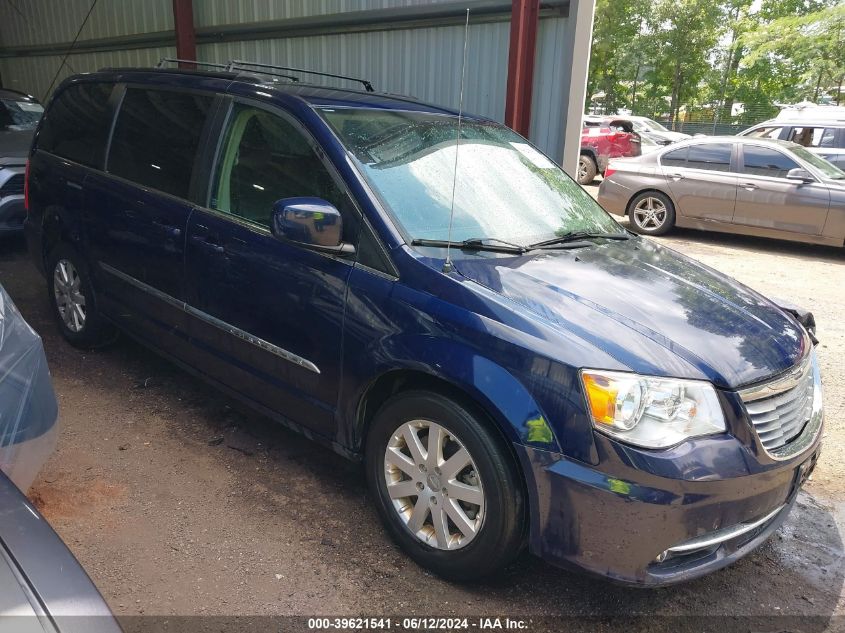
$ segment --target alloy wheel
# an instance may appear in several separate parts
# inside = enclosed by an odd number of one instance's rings
[[[582,184],[587,177],[588,173],[588,166],[587,159],[580,157],[578,165],[578,182]]]
[[[440,550],[454,550],[466,546],[479,532],[483,523],[486,504],[478,469],[465,445],[448,429],[434,422],[423,420],[414,420],[399,427],[390,438],[384,456],[384,473],[387,490],[395,510],[408,529],[423,543]]]
[[[66,259],[61,259],[55,264],[53,279],[54,293],[57,309],[64,324],[71,332],[78,333],[84,328],[86,319],[86,302],[81,287],[81,278],[73,263]]]
[[[638,202],[634,210],[633,217],[634,221],[639,228],[648,231],[654,231],[662,227],[666,220],[667,214],[667,210],[666,206],[659,198],[648,196]]]

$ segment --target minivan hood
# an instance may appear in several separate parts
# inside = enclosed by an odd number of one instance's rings
[[[516,257],[460,256],[453,261],[459,274],[514,301],[546,321],[584,339],[631,370],[645,374],[706,379],[723,388],[732,389],[766,379],[797,364],[808,342],[800,325],[765,298],[737,282],[671,250],[637,237],[626,241],[589,244],[583,248],[547,251]]]

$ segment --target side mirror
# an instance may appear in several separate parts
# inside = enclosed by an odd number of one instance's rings
[[[815,177],[811,173],[805,169],[801,168],[794,168],[787,171],[786,179],[800,181],[804,183],[811,183],[816,181]]]
[[[342,242],[343,223],[339,211],[332,205],[323,199],[310,197],[280,199],[273,204],[271,231],[275,237],[307,245],[317,250],[347,255],[355,252],[354,245]]]

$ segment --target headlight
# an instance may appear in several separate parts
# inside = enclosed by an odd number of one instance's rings
[[[581,376],[593,424],[597,430],[630,444],[650,448],[664,448],[676,445],[689,438],[726,432],[724,417],[714,388],[709,382],[643,376],[619,372],[583,370]]]

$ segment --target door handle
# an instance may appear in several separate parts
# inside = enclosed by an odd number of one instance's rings
[[[221,245],[210,241],[208,239],[198,235],[192,235],[191,240],[199,246],[217,253],[221,253],[225,252],[225,248]]]
[[[753,191],[758,189],[760,187],[759,186],[753,183],[745,182],[747,183],[740,183],[740,186],[745,189],[749,191]]]
[[[162,230],[167,234],[172,237],[179,237],[182,232],[181,228],[156,220],[152,220],[152,224],[158,228]]]
[[[670,178],[676,181],[682,180],[686,177],[683,174],[675,173],[669,175]]]

